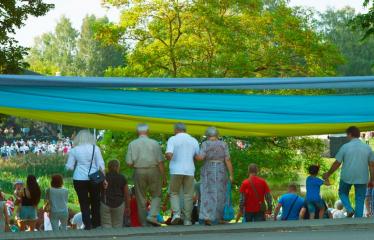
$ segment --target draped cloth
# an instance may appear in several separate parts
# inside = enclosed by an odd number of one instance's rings
[[[16,79],[4,81],[4,76],[10,75],[0,75],[0,113],[21,117],[61,124],[92,128],[134,131],[136,124],[140,122],[145,122],[149,124],[152,132],[163,133],[173,133],[172,123],[183,122],[187,124],[189,133],[202,135],[208,126],[216,126],[220,131],[222,135],[245,136],[295,136],[334,133],[342,133],[349,125],[355,125],[364,130],[374,129],[374,95],[348,96],[293,96],[191,93],[147,91],[133,91],[114,88],[92,87],[81,87],[69,85],[53,87],[39,86],[24,86]],[[360,79],[372,84],[373,76]],[[58,83],[60,77],[56,77],[54,83]],[[36,76],[41,80],[44,76]],[[25,83],[27,78],[23,75]]]

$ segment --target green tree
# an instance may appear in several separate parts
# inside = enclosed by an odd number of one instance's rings
[[[106,44],[103,42],[98,40],[96,36],[97,28],[100,28],[109,24],[109,21],[106,17],[102,18],[97,18],[93,15],[89,16],[86,16],[83,21],[80,34],[80,37],[77,42],[77,60],[78,70],[77,74],[81,76],[103,76],[105,71],[108,67],[115,68],[119,66],[123,66],[125,58],[126,48],[123,46],[111,44]]]
[[[31,70],[49,75],[53,75],[57,72],[61,72],[62,75],[87,76],[103,76],[106,69],[110,67],[114,68],[118,66],[123,66],[125,58],[125,47],[114,44],[108,45],[96,39],[96,29],[109,24],[108,18],[100,18],[98,19],[94,16],[88,16],[83,20],[82,27],[80,32],[73,28],[70,20],[63,16],[57,24],[54,32],[46,33],[35,39],[35,43],[30,51],[30,55],[27,59],[30,65]]]
[[[374,35],[374,0],[364,0],[363,6],[368,8],[368,12],[364,14],[358,14],[353,21],[353,25],[356,27],[360,27],[361,29],[365,31],[364,36],[363,34],[363,39],[365,39],[372,35]]]
[[[360,40],[364,32],[360,29],[351,29],[350,23],[356,16],[355,9],[347,7],[346,8],[339,10],[330,9],[325,12],[320,14],[320,18],[319,27],[327,38],[335,45],[339,48],[345,59],[345,64],[338,66],[337,71],[338,75],[348,76],[371,75],[374,73],[373,63],[374,64],[373,58],[374,54],[374,38],[368,38],[362,41]]]
[[[53,75],[57,72],[61,72],[62,75],[75,75],[77,71],[76,61],[77,49],[76,44],[78,36],[78,31],[73,28],[70,20],[64,16],[62,16],[56,26],[54,32],[42,34],[41,36],[36,38],[34,46],[30,49],[30,54],[27,60],[30,65],[30,69],[37,72],[46,74]]]
[[[23,59],[27,52],[27,48],[18,45],[18,41],[13,36],[16,30],[23,26],[29,16],[34,16],[36,17],[45,15],[55,5],[51,4],[46,4],[41,0],[4,0],[0,2],[0,73],[16,73],[20,72],[22,68],[26,67],[27,65]]]
[[[107,0],[106,3],[115,5],[123,8],[120,24],[110,26],[104,29],[104,33],[112,33],[112,37],[105,37],[112,42],[130,40],[133,44],[132,52],[128,56],[128,65],[124,70],[115,72],[133,76],[210,77],[244,77],[285,76],[316,76],[333,75],[338,64],[342,63],[341,55],[335,47],[324,40],[322,35],[310,26],[308,19],[301,16],[294,10],[288,7],[284,1],[263,1],[259,0],[245,1],[204,1],[200,0],[192,1],[135,1]]]

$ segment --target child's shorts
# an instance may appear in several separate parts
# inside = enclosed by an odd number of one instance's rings
[[[325,209],[325,204],[323,200],[322,199],[318,201],[306,201],[307,206],[309,213],[315,213],[318,208],[318,210]]]

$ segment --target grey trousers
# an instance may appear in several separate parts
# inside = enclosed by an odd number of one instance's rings
[[[115,208],[112,208],[103,203],[102,202],[100,206],[101,226],[104,228],[119,228],[123,226],[124,214],[124,203],[122,203],[119,207]]]
[[[50,220],[52,228],[53,231],[64,230],[68,229],[67,228],[68,217],[68,213],[66,212],[51,212],[49,218],[50,216]],[[58,224],[61,223],[61,226]]]
[[[151,198],[151,207],[150,211],[149,216],[153,218],[157,218],[158,213],[159,215],[161,200],[162,190],[162,186],[161,175],[158,167],[154,167],[152,168],[136,168],[134,174],[135,195],[136,195],[137,204],[139,220],[142,225],[146,225],[146,218],[147,214],[146,209],[146,195],[149,191]]]
[[[171,175],[170,184],[170,194],[171,208],[173,212],[174,215],[178,215],[181,216],[180,199],[179,194],[181,187],[183,190],[184,206],[183,213],[185,220],[190,221],[193,207],[194,182],[194,178],[193,176],[181,175]]]

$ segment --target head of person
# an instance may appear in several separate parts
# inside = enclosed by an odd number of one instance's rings
[[[309,165],[308,171],[311,176],[317,176],[319,172],[320,167],[316,165],[311,165],[310,167]]]
[[[186,126],[184,123],[178,122],[180,123],[176,123],[174,126],[174,132],[175,134],[182,133],[186,132],[187,131]]]
[[[96,144],[96,140],[94,136],[88,129],[86,129],[79,131],[79,132],[74,139],[74,146],[77,146],[87,144],[92,145]]]
[[[255,177],[258,173],[259,169],[257,165],[257,164],[252,163],[252,165],[251,163],[248,167],[248,174],[250,175],[254,175]]]
[[[346,129],[347,138],[348,137],[350,139],[356,138],[360,138],[360,132],[359,128],[356,127],[356,126],[352,126]]]
[[[40,201],[41,195],[41,191],[39,185],[35,176],[33,175],[28,175],[26,183],[26,186],[30,194],[31,202],[34,206],[37,206]]]
[[[147,136],[149,132],[149,126],[147,124],[143,123],[139,124],[138,124],[136,129],[139,136]]]
[[[51,181],[51,187],[56,188],[61,188],[63,185],[63,179],[62,175],[58,174],[54,174],[53,176],[52,174]]]
[[[337,200],[334,205],[335,209],[339,210],[343,210],[344,206],[341,200]]]
[[[118,160],[114,159],[114,160],[109,161],[108,166],[108,172],[111,173],[119,173],[120,171],[120,162]]]
[[[297,191],[297,185],[294,183],[290,183],[288,186],[288,192],[292,193],[296,193]]]
[[[205,132],[206,137],[209,139],[218,139],[219,135],[219,134],[218,130],[214,127],[208,127]]]

